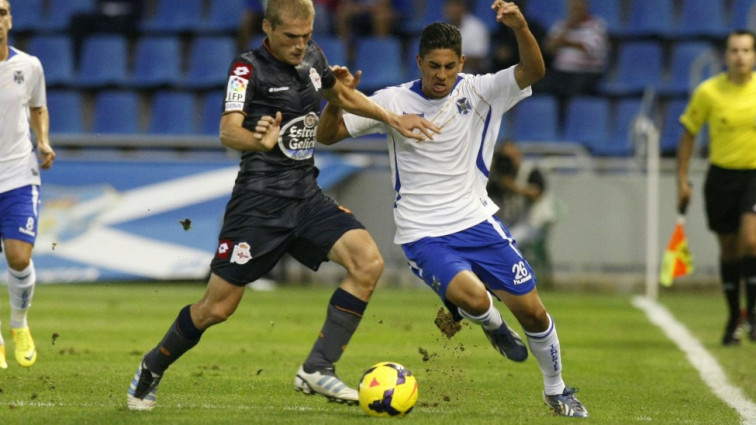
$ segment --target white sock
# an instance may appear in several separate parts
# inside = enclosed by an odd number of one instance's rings
[[[560,394],[564,391],[565,385],[561,375],[562,365],[560,345],[554,322],[549,315],[549,327],[545,332],[539,333],[533,333],[525,332],[531,352],[537,360],[543,376],[544,386],[544,390],[547,395],[553,395]]]
[[[499,328],[504,322],[500,313],[495,307],[490,293],[486,292],[489,299],[489,309],[483,314],[479,316],[474,316],[460,308],[457,309],[461,315],[474,323],[481,325],[485,330],[493,330]]]
[[[27,313],[33,298],[36,275],[33,262],[30,263],[25,270],[18,271],[8,268],[8,290],[10,298],[11,315],[10,324],[10,328],[23,328],[28,326],[27,319]]]

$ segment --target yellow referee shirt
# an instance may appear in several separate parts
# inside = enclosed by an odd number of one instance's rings
[[[680,123],[692,134],[696,135],[704,124],[708,124],[710,136],[710,152],[709,161],[716,166],[729,169],[756,169],[756,71],[749,83],[743,86],[734,84],[728,80],[726,73],[721,73],[702,82],[694,91],[690,101],[680,118]]]

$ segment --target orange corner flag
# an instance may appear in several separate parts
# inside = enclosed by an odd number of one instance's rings
[[[672,285],[675,278],[690,274],[694,271],[693,258],[689,251],[686,236],[684,230],[685,217],[679,214],[675,228],[672,234],[663,257],[660,272],[659,280],[661,284],[668,287]]]

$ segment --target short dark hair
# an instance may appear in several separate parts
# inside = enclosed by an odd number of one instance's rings
[[[756,34],[754,34],[754,32],[744,29],[739,29],[731,32],[730,32],[725,41],[725,45],[726,47],[729,42],[730,37],[735,36],[750,36],[752,40],[753,44],[753,46],[756,50]]]
[[[429,51],[437,49],[451,49],[459,56],[461,56],[462,44],[462,40],[460,32],[456,26],[446,23],[436,22],[425,27],[421,33],[419,49],[419,54],[422,59]]]

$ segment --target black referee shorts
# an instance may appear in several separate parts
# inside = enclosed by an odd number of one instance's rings
[[[364,229],[363,225],[348,211],[319,190],[314,196],[304,199],[289,199],[252,192],[234,194],[227,207],[217,249],[210,268],[213,272],[233,284],[242,286],[257,279],[270,271],[286,252],[312,270],[317,270],[321,263],[325,262],[332,247],[343,234],[352,229]]]
[[[756,213],[756,170],[736,170],[722,168],[711,164],[706,176],[704,188],[705,206],[709,229],[718,234],[730,234],[737,233],[740,223],[741,216],[745,213]]]

